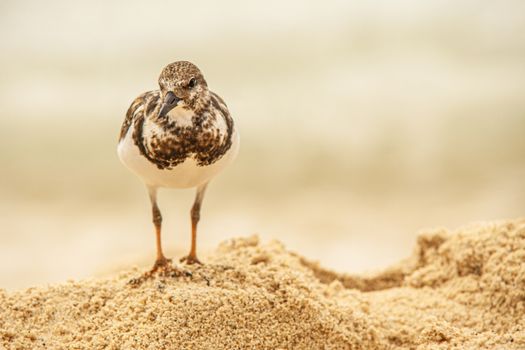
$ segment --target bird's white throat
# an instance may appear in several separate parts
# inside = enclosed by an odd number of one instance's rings
[[[168,118],[173,121],[179,126],[183,127],[188,126],[192,126],[192,119],[194,115],[193,111],[189,109],[186,109],[179,105],[168,112],[167,115]]]

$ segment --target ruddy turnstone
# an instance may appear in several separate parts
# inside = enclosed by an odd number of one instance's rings
[[[155,228],[157,257],[154,266],[147,274],[151,275],[157,271],[168,272],[182,272],[172,266],[171,259],[166,258],[163,252],[161,242],[161,229],[162,217],[157,202],[157,188],[196,188],[196,195],[191,211],[191,246],[189,254],[180,260],[189,264],[200,263],[196,253],[196,238],[201,206],[207,185],[211,179],[235,159],[239,148],[239,137],[227,107],[222,98],[208,89],[207,83],[198,67],[188,61],[177,61],[166,66],[162,71],[158,80],[160,89],[143,93],[134,100],[128,110],[121,129],[118,147],[118,155],[123,164],[139,177],[147,187],[152,207],[152,217]]]

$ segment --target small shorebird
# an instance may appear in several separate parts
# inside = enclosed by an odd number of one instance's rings
[[[179,61],[167,65],[162,71],[158,80],[160,89],[146,92],[137,97],[129,107],[121,129],[118,147],[118,155],[123,164],[139,177],[147,187],[152,207],[152,217],[155,228],[157,256],[154,266],[146,275],[150,276],[159,270],[164,273],[183,272],[173,267],[170,260],[164,256],[161,243],[161,229],[162,217],[157,202],[157,190],[162,187],[171,188],[196,188],[196,195],[191,212],[191,248],[189,254],[180,260],[189,264],[200,263],[196,253],[197,226],[200,216],[200,209],[208,182],[236,158],[239,147],[239,137],[226,105],[222,98],[208,89],[207,83],[198,67],[188,61]]]

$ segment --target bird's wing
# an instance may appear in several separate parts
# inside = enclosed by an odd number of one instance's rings
[[[157,106],[160,96],[160,92],[157,90],[153,90],[144,93],[134,99],[127,111],[126,116],[121,127],[120,135],[119,140],[120,141],[124,138],[135,119],[141,117],[144,113],[148,114],[152,112]]]
[[[222,98],[214,92],[210,91],[211,99],[211,101],[214,107],[221,112],[222,115],[226,118],[230,118],[230,115],[226,104]]]

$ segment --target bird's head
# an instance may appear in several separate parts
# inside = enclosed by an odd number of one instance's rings
[[[207,84],[201,72],[197,66],[187,61],[179,61],[168,64],[162,71],[158,81],[161,92],[162,105],[158,115],[163,118],[167,113],[176,107],[189,108],[195,110],[201,105],[205,104],[208,94],[208,89]]]

